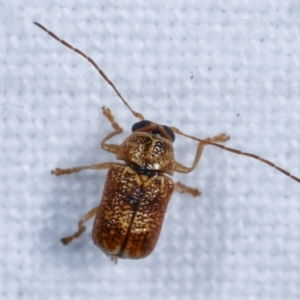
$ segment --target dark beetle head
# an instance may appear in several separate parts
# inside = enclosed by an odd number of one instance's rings
[[[175,135],[171,128],[165,125],[160,125],[147,120],[143,120],[133,124],[132,128],[132,132],[148,132],[152,134],[161,136],[161,137],[165,138],[170,141],[173,142],[175,141]]]

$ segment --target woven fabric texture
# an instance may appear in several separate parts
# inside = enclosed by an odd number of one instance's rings
[[[146,299],[164,300],[179,299],[212,300],[257,299],[300,300],[300,184],[261,162],[207,145],[196,170],[188,175],[174,174],[174,180],[202,190],[201,198],[175,193],[171,199],[159,241],[153,253],[143,261],[121,260],[115,266],[93,243],[91,237],[92,222],[87,222],[87,231],[70,245],[64,247],[59,240],[77,229],[77,221],[100,201],[107,171],[87,171],[57,178],[49,173],[53,169],[115,161],[115,156],[100,149],[100,141],[113,129],[102,113],[103,105],[110,108],[125,133],[111,141],[118,144],[128,135],[136,119],[88,61],[56,41],[32,23],[39,22],[59,36],[94,59],[114,83],[133,109],[142,113],[148,120],[177,127],[184,132],[200,138],[212,137],[224,132],[231,136],[226,146],[262,156],[295,175],[300,177],[300,130],[300,48],[299,25],[300,2],[292,0],[255,1],[136,1],[36,1],[2,1],[0,13],[0,98],[1,108],[0,131],[1,137],[0,164],[0,300],[51,299]],[[188,166],[193,163],[197,142],[177,136],[174,145],[177,160]]]

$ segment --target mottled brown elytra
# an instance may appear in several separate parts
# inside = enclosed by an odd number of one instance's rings
[[[74,173],[87,169],[100,170],[107,169],[108,172],[102,198],[100,204],[89,211],[78,223],[78,231],[71,235],[62,239],[62,243],[66,245],[79,236],[85,231],[84,223],[89,219],[95,216],[92,236],[94,243],[115,261],[119,258],[139,259],[148,256],[154,249],[159,236],[168,204],[174,189],[181,193],[189,193],[193,196],[200,196],[200,191],[196,188],[191,188],[179,182],[175,183],[170,177],[176,172],[183,173],[189,173],[193,171],[199,162],[204,146],[212,145],[237,154],[251,157],[265,163],[300,183],[300,179],[269,161],[251,153],[247,153],[218,144],[226,141],[230,138],[225,133],[212,138],[201,139],[185,134],[176,128],[158,124],[145,120],[142,114],[134,111],[125,100],[115,86],[93,60],[81,51],[75,48],[38,23],[33,23],[64,45],[87,59],[97,70],[104,79],[113,89],[132,114],[140,120],[132,126],[132,134],[120,145],[106,143],[113,137],[122,133],[122,129],[115,120],[109,108],[103,107],[103,113],[114,129],[101,142],[102,149],[115,154],[117,159],[124,161],[123,163],[113,163],[109,162],[87,166],[83,166],[66,169],[57,168],[51,172],[57,176]],[[194,140],[198,142],[198,146],[192,167],[187,167],[176,161],[174,156],[173,143],[175,139],[175,134],[181,135]]]

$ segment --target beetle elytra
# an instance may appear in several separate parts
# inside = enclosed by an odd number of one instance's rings
[[[92,236],[95,244],[114,260],[118,258],[126,258],[137,259],[144,258],[152,252],[158,240],[168,203],[174,190],[183,193],[188,193],[194,196],[200,196],[200,191],[196,188],[189,187],[179,182],[174,182],[170,176],[177,172],[182,173],[189,173],[193,171],[199,162],[203,149],[207,145],[212,145],[233,153],[254,158],[272,167],[300,183],[300,179],[265,159],[253,154],[226,147],[220,144],[227,141],[229,137],[223,133],[213,138],[201,139],[185,134],[175,127],[170,127],[145,120],[142,114],[133,110],[125,100],[115,86],[95,62],[83,52],[75,48],[38,23],[33,23],[62,44],[85,58],[93,65],[103,78],[114,90],[124,104],[139,121],[132,126],[132,134],[119,145],[106,143],[113,137],[122,133],[122,129],[114,119],[113,115],[109,108],[103,107],[103,113],[114,129],[101,142],[102,149],[114,154],[118,160],[124,161],[124,163],[114,163],[108,162],[87,166],[83,166],[66,169],[57,168],[51,172],[57,176],[79,172],[86,169],[101,170],[108,170],[105,186],[100,204],[89,211],[78,223],[78,231],[71,235],[61,240],[63,244],[68,244],[75,238],[79,237],[85,230],[84,222],[95,216]],[[173,143],[175,139],[175,133],[199,142],[192,167],[186,167],[174,159]]]

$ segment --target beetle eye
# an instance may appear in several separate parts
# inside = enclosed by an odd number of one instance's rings
[[[140,121],[136,123],[135,122],[132,126],[132,132],[133,132],[139,129],[149,126],[151,123],[151,122],[147,120],[144,120]]]
[[[171,128],[165,125],[163,125],[163,127],[171,139],[173,143],[175,140],[175,135]]]

